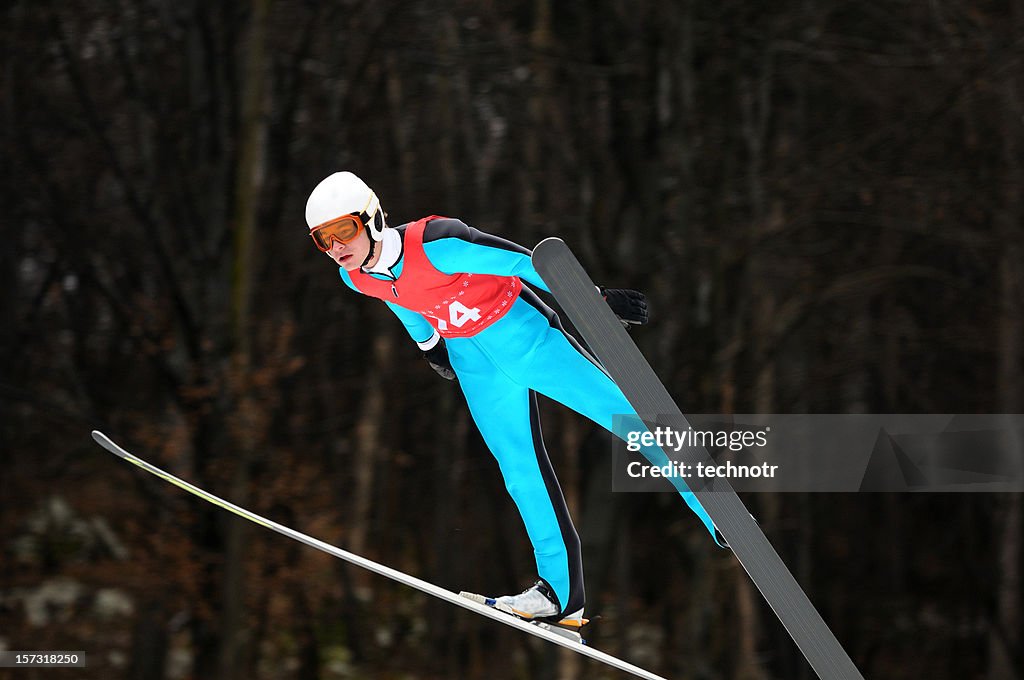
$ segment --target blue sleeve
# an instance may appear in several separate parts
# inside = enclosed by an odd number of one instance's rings
[[[411,338],[418,343],[424,343],[432,338],[435,332],[433,328],[422,315],[389,302],[384,301],[388,308],[395,314],[405,327]],[[339,267],[339,274],[346,285],[354,291],[359,292],[352,283],[351,278],[345,270]]]
[[[424,250],[431,264],[438,270],[449,275],[462,272],[518,277],[539,289],[549,293],[548,288],[531,263],[531,251],[517,244],[470,227],[456,219],[436,219],[427,224],[424,234]]]

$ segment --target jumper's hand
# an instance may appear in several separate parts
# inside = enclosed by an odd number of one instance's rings
[[[447,349],[443,339],[439,339],[437,343],[431,349],[424,351],[423,355],[433,369],[442,377],[449,381],[456,380],[456,374],[453,369],[449,358]]]
[[[612,310],[627,329],[632,325],[644,325],[648,323],[649,317],[646,296],[637,290],[606,288],[601,287],[600,292]]]

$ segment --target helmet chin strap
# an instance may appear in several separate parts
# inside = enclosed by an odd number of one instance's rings
[[[367,223],[364,227],[370,241],[370,248],[366,258],[360,266],[361,268],[366,266],[374,254],[376,245],[378,240],[373,237],[373,233]],[[381,234],[384,227],[384,218],[383,211],[378,206],[373,217],[373,221],[376,232]],[[382,235],[379,240],[383,239]]]
[[[375,249],[377,242],[371,238],[370,241],[370,247],[367,255],[363,262],[361,263],[360,268],[364,267],[367,265],[374,255]]]

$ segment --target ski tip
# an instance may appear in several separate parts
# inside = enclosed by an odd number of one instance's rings
[[[535,250],[553,246],[558,244],[565,245],[564,240],[558,237],[551,236],[553,237],[548,237],[539,242],[534,249]]]
[[[110,452],[123,458],[126,457],[118,445],[113,442],[109,437],[99,430],[94,430],[90,433],[95,442]]]

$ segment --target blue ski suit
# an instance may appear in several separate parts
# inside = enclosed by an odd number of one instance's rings
[[[542,440],[536,396],[537,392],[562,403],[612,432],[614,414],[636,414],[620,390],[593,358],[562,327],[556,314],[525,284],[519,296],[502,318],[470,337],[446,338],[447,352],[473,418],[487,446],[497,460],[508,492],[518,508],[534,550],[538,574],[557,596],[562,614],[573,613],[585,605],[580,543]],[[423,251],[432,266],[443,274],[466,273],[519,277],[523,283],[548,292],[547,287],[532,265],[529,250],[508,241],[476,230],[455,219],[439,218],[428,223],[423,234]],[[412,339],[425,348],[437,333],[421,314],[385,301],[404,325]],[[382,273],[376,264],[369,275],[385,281],[401,277],[405,246],[399,246]],[[713,522],[691,492],[681,489],[681,495],[714,537]],[[656,447],[643,453],[657,465],[668,462],[664,452]],[[338,270],[348,287],[359,292],[344,268]],[[406,224],[393,229],[403,241]]]

